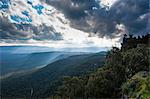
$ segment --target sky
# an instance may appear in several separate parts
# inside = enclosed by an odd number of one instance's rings
[[[0,3],[0,46],[25,45],[32,45],[53,47],[58,48],[69,47],[73,48],[78,47],[109,47],[116,46],[120,47],[121,38],[122,38],[124,34],[142,35],[150,32],[150,25],[149,0],[1,0]]]

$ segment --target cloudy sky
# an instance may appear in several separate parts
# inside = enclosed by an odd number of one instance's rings
[[[142,35],[150,32],[150,25],[149,0],[1,0],[0,3],[0,46],[9,45],[34,45],[56,47],[104,47],[119,46],[120,40],[125,33],[127,34]]]

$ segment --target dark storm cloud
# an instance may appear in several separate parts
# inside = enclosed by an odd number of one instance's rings
[[[114,37],[115,37],[116,34],[120,33],[118,29],[116,27],[117,24],[123,24],[127,30],[130,34],[141,34],[149,32],[150,20],[149,21],[150,16],[149,9],[149,0],[119,0],[108,10],[105,9],[107,8],[102,8],[99,4],[98,0],[46,0],[47,3],[55,7],[59,10],[63,12],[67,19],[68,18],[71,22],[71,24],[70,25],[75,28],[78,29],[82,30],[86,32],[91,32],[95,33],[101,37],[105,36]]]
[[[28,34],[25,32],[17,30],[17,29],[14,24],[11,24],[8,19],[3,17],[4,18],[0,17],[0,39],[18,39],[27,38]]]
[[[4,41],[5,39],[10,40],[8,39],[15,40],[19,40],[24,42],[25,41],[30,39],[39,40],[62,40],[63,38],[61,34],[55,31],[55,29],[51,26],[47,26],[44,24],[37,27],[38,26],[34,26],[31,24],[25,24],[21,23],[21,24],[12,23],[7,19],[9,18],[1,17],[0,18],[0,37],[1,41]]]
[[[98,7],[97,8],[99,7],[98,1],[97,3],[95,0],[46,0],[47,3],[52,5],[53,6],[54,6],[60,10],[63,11],[63,12],[66,16],[68,18],[77,20],[85,17],[86,15],[87,17],[87,13],[84,11],[88,10],[86,11],[92,11],[93,6],[94,7]]]
[[[148,32],[149,28],[148,26],[150,23],[149,24],[150,19],[149,6],[149,0],[121,0],[119,1],[113,5],[111,9],[110,8],[111,14],[111,15],[116,22],[119,23],[123,23],[126,27],[129,32],[135,34],[144,33]]]
[[[99,9],[100,5],[99,7],[99,2],[94,0],[45,0],[47,3],[53,6],[64,13],[65,17],[69,19],[71,22],[71,27],[81,30],[88,32],[92,31],[91,30],[93,31],[92,27],[90,27],[90,26],[87,22],[88,19],[87,18],[92,15],[93,11],[93,9],[94,7],[98,9]]]
[[[33,26],[32,25],[33,33],[34,34],[32,38],[36,40],[63,40],[62,34],[58,32],[56,32],[53,26],[48,26],[44,24],[41,25],[37,27]]]

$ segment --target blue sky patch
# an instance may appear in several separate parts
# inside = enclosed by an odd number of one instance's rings
[[[29,16],[29,12],[27,11],[23,11],[22,14],[26,16]]]
[[[42,10],[42,9],[45,7],[41,5],[37,5],[32,7],[37,10],[37,12],[39,15],[43,13]]]
[[[9,7],[10,0],[1,0],[0,3],[0,9],[8,9]]]
[[[32,19],[28,18],[23,18],[17,15],[12,15],[10,16],[13,21],[18,22],[32,22]]]

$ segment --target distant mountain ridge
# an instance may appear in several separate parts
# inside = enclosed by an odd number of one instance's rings
[[[58,51],[55,49],[50,48],[48,47],[26,46],[1,46],[0,49],[1,60],[0,63],[1,76],[3,75],[12,74],[14,72],[27,71],[27,70],[46,66],[46,65],[58,60],[69,57],[70,56],[74,55],[87,54],[91,52],[64,52],[65,49]]]

